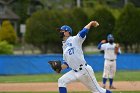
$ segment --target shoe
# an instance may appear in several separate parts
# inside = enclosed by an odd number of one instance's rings
[[[116,89],[116,87],[112,86],[108,87],[111,89]]]
[[[106,93],[113,93],[109,90],[106,90]]]

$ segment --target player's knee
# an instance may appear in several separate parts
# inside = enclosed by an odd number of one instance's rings
[[[109,75],[109,78],[114,78],[114,75]]]
[[[108,75],[107,74],[103,74],[103,78],[108,78]]]
[[[59,78],[58,81],[58,86],[61,87],[66,87],[66,82],[63,78]]]

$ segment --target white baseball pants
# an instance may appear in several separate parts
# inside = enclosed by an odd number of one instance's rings
[[[104,89],[101,87],[99,85],[94,75],[94,72],[91,66],[87,65],[88,66],[82,66],[82,70],[81,70],[77,72],[76,72],[73,70],[70,71],[65,74],[60,78],[58,80],[58,87],[67,87],[67,83],[68,84],[72,82],[77,81],[77,80],[84,84],[92,93],[106,93],[106,89]]]
[[[103,78],[114,78],[116,70],[116,60],[113,61],[107,60],[106,59],[104,65]]]

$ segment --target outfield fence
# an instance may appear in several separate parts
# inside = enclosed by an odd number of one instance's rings
[[[0,58],[0,75],[8,75],[25,74],[41,74],[54,73],[52,69],[50,67],[48,63],[49,60],[61,60],[62,62],[62,55],[60,54],[50,54],[46,55],[1,55]],[[117,70],[140,70],[140,54],[122,54],[118,56],[117,63]],[[93,67],[94,71],[103,71],[103,69],[104,59],[102,54],[97,54],[99,55],[85,55],[85,60],[86,58],[87,63]],[[71,69],[66,69],[68,70],[64,70],[63,72],[69,71]]]

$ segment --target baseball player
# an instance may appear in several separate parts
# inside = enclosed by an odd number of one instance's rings
[[[72,36],[72,31],[71,27],[70,27],[66,25],[62,26],[59,30],[60,34],[60,37],[64,40],[62,41],[63,47],[62,45],[63,51],[63,60],[64,64],[61,65],[61,69],[71,68],[73,70],[71,70],[58,79],[58,81],[59,93],[67,93],[67,84],[71,83],[72,82],[77,81],[77,80],[84,84],[92,93],[111,93],[111,91],[105,89],[99,86],[94,75],[94,72],[91,66],[86,63],[88,62],[85,61],[82,49],[82,44],[86,38],[86,34],[87,35],[90,28],[93,27],[97,27],[99,25],[97,21],[92,21],[84,27],[76,36]]]
[[[103,88],[106,88],[106,82],[109,77],[110,86],[108,87],[111,89],[116,89],[113,85],[113,79],[115,75],[116,69],[116,63],[117,55],[121,53],[121,51],[119,45],[120,44],[115,44],[114,42],[114,38],[112,34],[109,34],[107,37],[108,44],[107,42],[106,44],[106,40],[102,40],[98,45],[98,49],[103,50],[104,50],[104,58],[105,60],[104,65],[103,80]]]

